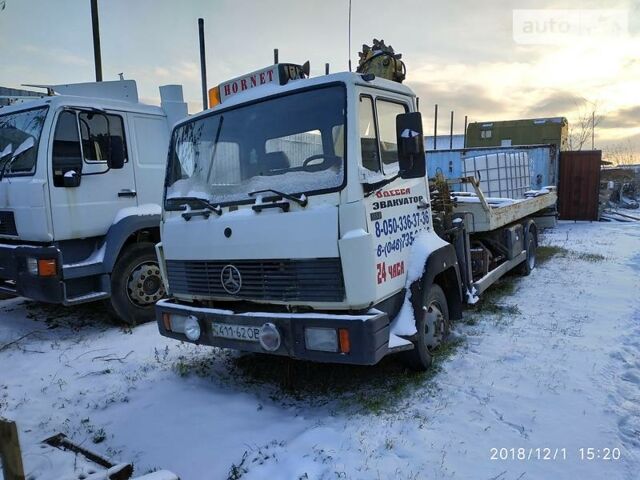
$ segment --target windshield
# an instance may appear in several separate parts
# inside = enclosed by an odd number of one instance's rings
[[[225,111],[184,124],[176,129],[173,138],[167,181],[167,199],[182,197],[204,198],[213,203],[230,203],[250,200],[252,192],[268,189],[274,189],[287,194],[311,193],[340,188],[344,182],[345,118],[345,92],[342,86],[331,86],[292,94]]]
[[[0,110],[0,152],[8,151],[15,152],[26,141],[32,137],[34,147],[25,150],[16,156],[10,164],[7,163],[6,174],[17,173],[34,173],[37,155],[37,148],[45,118],[47,111],[47,107],[38,108],[6,114],[2,115]],[[13,152],[0,161],[0,168],[13,157]]]

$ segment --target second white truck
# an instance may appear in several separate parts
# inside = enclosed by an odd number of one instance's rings
[[[536,213],[554,205],[557,197],[551,188],[519,201],[497,201],[477,195],[457,195],[448,191],[447,182],[440,178],[432,182],[426,179],[421,116],[416,111],[416,96],[407,86],[366,73],[338,73],[309,79],[300,66],[278,64],[222,84],[212,97],[223,101],[211,109],[179,123],[172,131],[158,254],[169,297],[157,303],[157,320],[161,334],[181,341],[324,362],[374,364],[387,354],[403,351],[411,365],[422,370],[431,364],[431,351],[446,338],[451,320],[460,318],[465,302],[473,302],[490,284],[515,267],[528,274],[535,266],[537,238]]]
[[[132,324],[154,319],[154,303],[165,294],[153,245],[159,240],[160,207],[171,125],[188,114],[180,85],[160,87],[162,102],[160,107],[140,103],[135,82],[131,80],[47,86],[48,94],[0,108],[0,291],[41,301],[71,305],[105,299],[109,307],[122,321]]]

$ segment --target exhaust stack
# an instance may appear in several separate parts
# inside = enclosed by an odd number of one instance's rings
[[[167,85],[159,87],[161,100],[161,107],[166,113],[169,125],[173,126],[178,121],[188,116],[188,109],[187,104],[184,100],[183,95],[183,90],[181,85]]]

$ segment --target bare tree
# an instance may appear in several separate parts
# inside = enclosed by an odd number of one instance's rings
[[[580,150],[591,147],[590,141],[593,137],[597,127],[602,121],[604,117],[599,111],[599,106],[597,102],[593,102],[586,99],[582,99],[582,103],[576,105],[576,112],[572,121],[569,122],[568,138],[569,150],[573,151]]]
[[[616,165],[625,165],[640,164],[640,153],[634,150],[634,147],[630,140],[625,141],[627,142],[622,142],[611,145],[603,152],[604,159]]]

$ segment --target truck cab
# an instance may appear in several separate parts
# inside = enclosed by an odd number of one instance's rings
[[[535,214],[556,202],[552,189],[532,193],[530,198],[506,201],[484,197],[474,177],[457,180],[474,184],[478,196],[455,194],[443,178],[427,179],[422,124],[414,92],[400,83],[367,73],[338,73],[309,79],[301,66],[278,64],[223,83],[210,93],[216,107],[176,124],[170,144],[158,256],[169,297],[155,304],[160,334],[193,343],[335,363],[374,364],[387,354],[403,351],[410,365],[423,370],[431,364],[431,352],[446,338],[451,320],[461,318],[463,303],[473,303],[491,283],[518,266],[526,275],[535,265],[536,231]]]
[[[0,268],[0,291],[41,301],[69,305],[104,299],[119,318],[131,324],[153,317],[153,305],[164,293],[153,245],[159,238],[160,205],[168,142],[171,124],[187,114],[180,86],[161,87],[162,107],[140,104],[135,82],[131,80],[123,81],[47,86],[49,94],[39,98],[0,108]]]
[[[410,348],[411,342],[392,334],[392,324],[404,304],[411,246],[421,234],[428,238],[432,256],[439,264],[430,274],[459,278],[454,249],[433,232],[428,183],[424,175],[424,150],[416,151],[417,176],[401,169],[398,152],[399,122],[416,111],[416,94],[398,82],[352,73],[340,73],[313,78],[282,79],[283,65],[275,65],[269,83],[265,69],[222,85],[215,96],[224,100],[217,106],[175,126],[169,156],[160,243],[157,249],[171,299],[157,303],[160,333],[174,338],[251,351],[264,351],[314,360],[374,364],[393,347]],[[461,294],[458,285],[448,294],[452,313],[460,311]],[[417,135],[422,125],[414,125],[413,129],[399,128]]]

